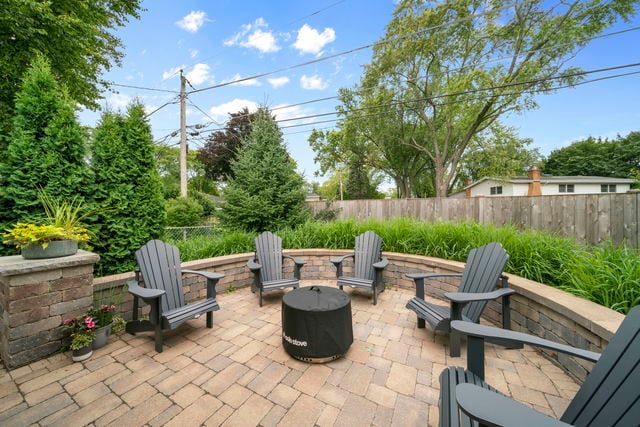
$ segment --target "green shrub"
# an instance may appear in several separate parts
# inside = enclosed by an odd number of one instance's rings
[[[126,114],[104,112],[93,134],[92,157],[92,166],[94,173],[94,183],[92,189],[93,200],[97,207],[102,210],[95,220],[96,239],[92,240],[95,252],[101,255],[97,273],[102,275],[134,270],[136,265],[133,253],[150,239],[159,238],[164,231],[165,208],[160,177],[156,168],[151,130],[142,104],[136,102],[129,106]]]
[[[166,206],[166,225],[170,227],[177,227],[196,226],[201,224],[203,213],[204,211],[201,205],[195,199],[182,197],[173,199],[167,201]]]
[[[626,314],[631,307],[640,303],[640,255],[638,251],[624,246],[616,248],[609,244],[590,248],[571,239],[562,238],[537,231],[520,231],[511,226],[499,227],[468,222],[459,224],[445,223],[430,223],[407,219],[394,219],[389,221],[364,221],[344,220],[327,223],[308,222],[296,228],[282,228],[274,232],[283,238],[283,247],[289,249],[316,248],[339,249],[352,249],[356,236],[367,230],[373,230],[384,239],[383,251],[407,253],[460,261],[465,261],[471,249],[495,241],[502,243],[510,256],[506,271],[525,278],[557,287]],[[184,261],[253,251],[254,233],[243,233],[234,232],[212,237],[179,242]]]

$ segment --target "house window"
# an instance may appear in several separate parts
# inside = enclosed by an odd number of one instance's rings
[[[574,193],[575,191],[575,189],[574,184],[559,184],[559,192],[562,193]]]
[[[493,186],[495,187],[490,187],[490,194],[493,195],[498,195],[502,194],[502,186]]]
[[[601,192],[604,193],[615,193],[616,191],[616,186],[615,184],[611,184],[607,185],[608,184],[602,184],[601,187]]]

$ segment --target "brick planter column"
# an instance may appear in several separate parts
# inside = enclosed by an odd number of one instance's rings
[[[33,260],[24,259],[20,256],[0,257],[0,352],[3,362],[7,368],[12,369],[29,363],[56,352],[63,346],[63,334],[61,328],[63,319],[80,315],[93,304],[93,265],[98,262],[100,256],[80,249],[75,255],[57,258]]]

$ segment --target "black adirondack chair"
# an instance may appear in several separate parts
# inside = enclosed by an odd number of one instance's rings
[[[174,246],[158,240],[151,240],[134,253],[140,270],[136,272],[136,281],[128,281],[128,290],[133,296],[133,321],[127,322],[126,331],[133,334],[144,331],[155,331],[155,350],[161,353],[163,349],[163,329],[174,329],[186,321],[197,318],[206,312],[206,327],[213,328],[213,312],[220,309],[216,299],[216,282],[225,275],[217,273],[181,269],[181,264],[179,250]],[[207,279],[207,295],[205,299],[194,303],[186,304],[182,284],[182,274],[193,274],[203,276]],[[150,305],[151,309],[148,320],[138,320],[139,299]],[[144,287],[140,287],[140,282],[144,282]]]
[[[452,327],[468,336],[468,369],[449,367],[441,373],[440,426],[476,425],[501,426],[613,426],[620,427],[640,425],[640,337],[640,305],[631,310],[602,354],[576,348],[526,334],[458,321],[452,322]],[[527,344],[552,350],[596,362],[588,376],[559,420],[554,419],[497,392],[484,382],[484,341],[495,340]]]
[[[259,292],[259,304],[261,308],[263,304],[263,293],[275,290],[279,290],[291,287],[296,289],[299,285],[299,281],[301,276],[301,269],[305,263],[305,261],[295,257],[283,254],[282,249],[282,239],[278,236],[268,231],[266,231],[255,238],[255,255],[247,261],[247,266],[254,274],[254,280],[252,286],[252,292]],[[283,265],[284,259],[290,259],[294,264],[293,278],[283,278]]]
[[[387,258],[382,256],[381,252],[382,244],[382,238],[372,231],[368,231],[356,237],[354,253],[331,259],[336,268],[337,284],[341,290],[346,286],[368,289],[373,292],[373,304],[377,305],[377,294],[384,291],[383,271],[388,264]],[[343,261],[348,258],[353,258],[353,276],[343,276]]]
[[[494,242],[470,251],[463,273],[415,273],[405,275],[415,281],[416,289],[416,296],[407,303],[406,307],[417,314],[417,328],[424,328],[426,319],[433,331],[442,331],[449,332],[450,348],[450,355],[457,358],[460,354],[460,336],[455,332],[450,330],[450,320],[465,320],[477,323],[488,302],[493,299],[502,298],[502,320],[504,329],[510,329],[510,295],[516,292],[508,287],[508,279],[501,275],[508,260],[508,255],[501,244]],[[430,303],[425,301],[424,280],[437,277],[461,277],[458,292],[448,292],[443,295],[450,300],[450,307]],[[499,279],[503,287],[495,291]]]

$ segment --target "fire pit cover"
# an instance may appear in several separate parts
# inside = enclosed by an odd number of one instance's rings
[[[312,362],[322,362],[335,359],[343,355],[349,348],[353,341],[352,318],[350,300],[346,293],[336,288],[321,286],[313,286],[299,288],[285,294],[282,301],[282,340],[284,348],[290,355],[301,360]]]

